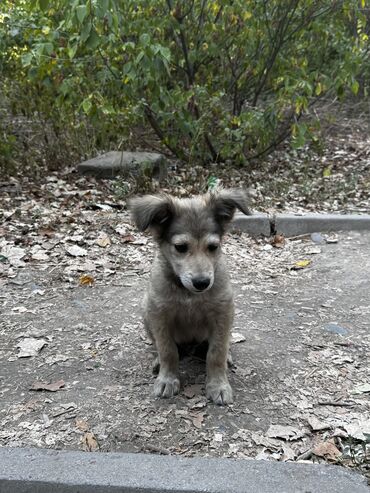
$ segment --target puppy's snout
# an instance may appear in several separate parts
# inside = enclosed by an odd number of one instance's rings
[[[210,284],[210,278],[208,277],[198,277],[193,279],[192,278],[192,283],[195,289],[199,290],[197,291],[202,291],[206,289]]]

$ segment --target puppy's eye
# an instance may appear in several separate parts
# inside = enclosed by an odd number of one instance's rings
[[[211,252],[213,252],[217,250],[218,249],[218,245],[216,244],[211,244],[209,245],[208,246],[208,250]]]
[[[188,245],[186,244],[176,244],[174,245],[176,250],[180,253],[186,253],[188,250]]]

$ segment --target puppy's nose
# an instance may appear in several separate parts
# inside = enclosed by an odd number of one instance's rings
[[[204,277],[199,277],[192,280],[193,285],[197,290],[202,291],[206,289],[209,286],[210,282],[210,278]]]

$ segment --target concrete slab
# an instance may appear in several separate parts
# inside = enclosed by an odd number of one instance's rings
[[[279,234],[283,234],[287,237],[289,237],[316,232],[320,232],[360,230],[370,230],[370,215],[353,215],[331,214],[306,214],[301,216],[293,214],[277,214],[273,219],[274,230]]]
[[[157,493],[168,492],[195,493],[199,492],[208,493],[317,493],[369,493],[369,489],[361,476],[338,467],[321,465],[282,463],[264,461],[198,458],[194,459],[167,456],[163,457],[145,454],[92,453],[57,451],[34,449],[0,448],[0,493],[89,493]]]
[[[232,231],[242,231],[247,233],[253,236],[257,236],[261,235],[266,236],[270,236],[271,232],[271,228],[270,221],[268,214],[255,212],[252,216],[247,216],[241,213],[236,213],[232,225]]]
[[[112,151],[91,159],[77,165],[78,171],[83,174],[88,174],[96,176],[100,178],[113,178],[119,174],[124,174],[132,173],[136,175],[143,173],[160,180],[163,180],[167,174],[167,165],[164,156],[158,153],[144,152]]]

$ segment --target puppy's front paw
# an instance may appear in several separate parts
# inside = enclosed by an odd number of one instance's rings
[[[208,399],[212,400],[215,404],[220,405],[225,405],[233,403],[233,397],[232,390],[230,384],[226,381],[210,381],[206,387],[206,395]]]
[[[164,376],[159,375],[156,379],[154,386],[154,395],[157,397],[168,398],[172,397],[177,394],[178,394],[180,386],[180,382],[178,378],[173,376]]]

